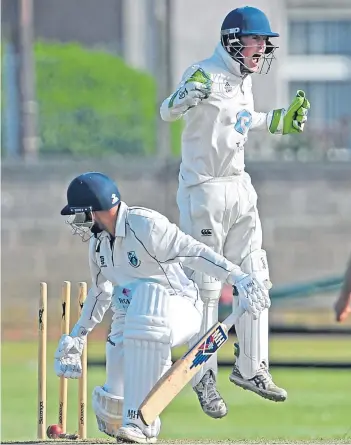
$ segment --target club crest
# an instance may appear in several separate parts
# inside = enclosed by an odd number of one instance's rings
[[[141,262],[140,261],[137,257],[135,253],[135,251],[130,251],[126,254],[128,254],[129,263],[132,267],[136,268],[140,266]]]

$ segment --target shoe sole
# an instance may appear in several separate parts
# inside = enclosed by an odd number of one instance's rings
[[[202,408],[204,413],[210,417],[214,419],[218,419],[222,418],[226,416],[228,412],[227,407],[223,413],[223,411],[212,413],[214,412],[209,412],[205,410]]]
[[[249,383],[240,379],[236,379],[231,376],[229,376],[229,380],[236,385],[244,389],[244,390],[248,390],[255,393],[259,395],[263,398],[276,402],[283,402],[286,400],[287,396],[267,391],[263,391],[262,389],[256,387],[256,386]]]

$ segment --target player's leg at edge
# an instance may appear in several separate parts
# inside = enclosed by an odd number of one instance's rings
[[[213,418],[223,418],[227,413],[227,407],[222,397],[216,387],[217,365],[217,353],[212,357],[192,380],[191,384],[198,398],[201,407],[205,414]],[[215,246],[212,235],[209,238],[203,237],[199,240],[204,242],[208,241],[211,248],[220,253],[222,241],[219,235],[222,230],[222,224],[216,225],[214,220],[210,211],[206,211],[199,216],[197,212],[196,217],[192,216],[191,206],[189,206],[190,198],[190,193],[189,189],[180,183],[177,194],[177,202],[180,213],[180,228],[186,233],[188,233],[197,239],[204,228],[208,228],[211,233],[215,232],[217,233]],[[190,348],[218,321],[218,304],[222,287],[222,283],[200,272],[196,272],[185,268],[188,277],[196,283],[199,289],[201,299],[204,304],[204,311],[201,329],[197,336],[192,343],[188,343]],[[220,197],[223,186],[219,181],[215,186],[215,191],[212,190],[213,184],[208,191],[199,186],[192,188],[192,201],[201,203],[201,208],[213,208],[213,200],[217,201],[217,192]],[[212,211],[218,216],[218,211],[223,212],[222,203]]]
[[[196,375],[192,380],[192,385],[200,403],[201,407],[205,414],[213,418],[222,418],[227,414],[228,410],[225,402],[216,387],[216,376],[218,371],[217,358],[217,354],[214,354],[213,356]],[[208,331],[218,320],[218,305],[222,284],[214,279],[201,273],[195,272],[193,276],[194,281],[198,283],[201,297],[204,303],[204,309],[202,329],[196,339],[196,341]]]
[[[255,320],[247,314],[244,314],[235,325],[237,335],[240,346],[236,346],[236,360],[229,378],[231,382],[242,388],[253,392],[268,400],[279,402],[285,401],[287,397],[287,393],[285,389],[279,387],[275,384],[269,371],[268,350],[268,335],[269,331],[268,318],[268,308],[261,313],[259,318]],[[242,270],[247,273],[254,274],[262,280],[269,280],[269,274],[265,250],[256,250],[249,254],[243,261],[241,265]],[[235,309],[236,300],[234,300],[233,304]]]

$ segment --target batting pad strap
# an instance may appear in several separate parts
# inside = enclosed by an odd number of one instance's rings
[[[198,285],[200,292],[201,297],[205,291],[210,299],[219,299],[222,286],[222,282],[217,279],[201,272],[194,271],[191,278]]]
[[[163,343],[170,344],[171,331],[167,324],[167,320],[159,317],[140,315],[141,316],[133,316],[129,317],[127,326],[124,332],[124,338],[132,338],[135,340],[146,340]]]

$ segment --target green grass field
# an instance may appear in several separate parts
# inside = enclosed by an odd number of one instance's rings
[[[219,374],[219,389],[229,405],[229,415],[222,420],[213,420],[203,414],[199,406],[195,395],[190,387],[186,387],[165,411],[162,416],[163,425],[161,439],[169,439],[254,441],[309,441],[314,440],[351,442],[351,427],[350,370],[312,370],[273,369],[272,372],[277,383],[285,387],[289,394],[288,402],[279,404],[264,400],[253,394],[236,387],[228,381],[229,368],[222,368]],[[2,419],[1,423],[2,441],[17,440],[32,440],[36,439],[37,378],[36,344],[31,342],[23,343],[7,342],[2,344]],[[350,359],[350,340],[342,337],[330,337],[318,340],[308,338],[280,337],[271,339],[271,354],[273,359],[345,360]],[[56,344],[48,344],[48,405],[47,420],[48,424],[57,422],[58,401],[58,378],[54,375],[52,358]],[[77,381],[69,381],[68,431],[73,432],[77,431]],[[103,368],[91,367],[88,374],[89,395],[94,386],[103,384],[105,376]],[[89,405],[88,410],[88,437],[103,438],[97,429],[94,415]],[[91,341],[89,348],[89,359],[103,358],[104,344]],[[228,343],[221,353],[221,358],[228,358],[232,356],[232,346]]]

